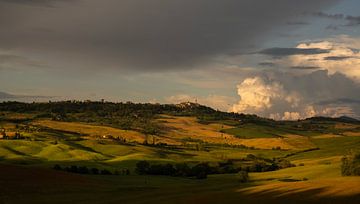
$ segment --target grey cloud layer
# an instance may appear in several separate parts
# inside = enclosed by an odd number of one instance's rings
[[[318,17],[331,19],[334,20],[342,20],[347,21],[347,23],[342,25],[334,25],[332,24],[327,27],[327,28],[332,29],[338,29],[338,27],[343,26],[356,26],[360,25],[360,16],[354,16],[342,14],[330,14],[322,12],[315,12],[317,13],[313,13],[313,15]]]
[[[269,48],[267,49],[262,50],[257,54],[261,54],[268,55],[274,57],[282,57],[294,55],[308,55],[321,54],[328,53],[331,51],[327,49],[311,48]]]
[[[175,68],[180,69],[191,68],[197,64],[207,62],[215,56],[246,52],[266,37],[265,34],[276,27],[285,24],[298,14],[320,10],[338,1],[336,0],[306,0],[302,1],[292,0],[226,0],[222,1],[214,0],[173,0],[169,1],[159,0],[108,0],[104,1],[92,0],[73,1],[39,0],[0,0],[0,49],[6,50],[13,49],[22,53],[30,53],[40,58],[44,56],[53,63],[65,67],[70,64],[61,64],[66,61],[75,67],[103,69],[109,67],[115,69],[162,70]],[[48,7],[48,5],[56,5],[61,1],[61,6]],[[31,5],[38,6],[24,6],[20,4]]]
[[[0,0],[0,2],[11,4],[20,4],[32,6],[40,6],[51,7],[58,2],[64,2],[69,1],[67,2],[76,1],[74,0]]]

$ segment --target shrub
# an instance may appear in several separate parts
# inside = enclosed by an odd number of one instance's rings
[[[291,168],[289,167],[294,167],[297,165],[292,164],[289,160],[283,159],[277,159],[279,160],[275,160],[276,165],[280,168],[278,169]]]
[[[99,170],[96,168],[92,168],[91,171],[92,174],[97,175],[99,174]]]
[[[164,175],[171,176],[175,175],[176,171],[172,164],[153,164],[155,165],[151,165],[148,170],[147,173],[153,175]]]
[[[83,174],[89,174],[89,170],[86,166],[82,166],[78,168],[78,173]]]
[[[206,179],[207,177],[207,173],[203,171],[198,172],[196,174],[196,178],[199,179]]]
[[[59,164],[55,164],[53,168],[53,169],[58,170],[62,170],[61,166]]]
[[[241,183],[245,183],[249,181],[249,177],[248,172],[244,171],[239,171],[241,172],[238,172],[237,176],[237,180]]]
[[[112,174],[109,170],[105,169],[101,170],[100,174],[105,175],[112,175]]]
[[[191,173],[191,169],[187,164],[183,163],[184,164],[176,164],[175,166],[176,172],[176,176],[181,176],[186,177],[190,175]]]
[[[140,161],[136,163],[136,168],[135,170],[138,174],[143,175],[147,174],[149,172],[150,166],[149,162],[145,161]]]
[[[343,176],[360,176],[360,153],[359,153],[352,152],[347,155],[345,155],[342,159],[341,172]]]
[[[74,166],[72,166],[69,168],[67,168],[67,171],[74,173],[78,173],[78,167],[73,165]]]
[[[191,171],[193,176],[194,176],[198,179],[206,179],[208,174],[212,173],[212,170],[208,163],[201,163],[196,165],[191,169]]]

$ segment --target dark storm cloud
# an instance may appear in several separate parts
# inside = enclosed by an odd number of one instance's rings
[[[322,12],[316,12],[314,13],[313,14],[313,15],[319,17],[332,19],[339,20],[344,19],[346,16],[343,14],[330,14]]]
[[[44,58],[59,66],[76,68],[99,69],[109,68],[127,70],[135,69],[140,70],[164,70],[192,68],[196,65],[206,63],[215,56],[222,56],[234,53],[248,52],[266,39],[268,32],[285,24],[305,12],[314,12],[334,4],[338,0],[271,0],[169,0],[108,0],[104,1],[92,0],[71,1],[41,0],[0,0],[0,49],[10,49]],[[57,7],[47,6],[56,4],[62,2],[61,6]],[[38,5],[40,6],[23,6],[19,4]]]
[[[286,23],[288,24],[286,25],[292,25],[290,26],[295,25],[293,26],[302,25],[309,25],[309,23],[308,22],[298,21],[291,21]]]
[[[261,54],[268,55],[274,57],[284,57],[294,55],[311,55],[328,53],[332,50],[325,49],[313,48],[267,48],[269,49],[265,49],[258,52],[256,53]]]
[[[317,13],[313,13],[313,15],[318,17],[331,19],[334,20],[342,20],[347,21],[347,23],[342,25],[336,25],[332,24],[328,26],[327,25],[327,29],[331,29],[336,30],[340,27],[343,26],[356,26],[360,25],[360,16],[354,16],[342,14],[331,14],[320,12],[315,12]]]
[[[277,64],[270,62],[262,62],[258,64],[258,65],[266,67],[273,67]]]
[[[324,60],[333,61],[339,61],[349,59],[354,57],[351,56],[327,56],[329,57],[325,57]]]
[[[19,4],[31,6],[41,6],[50,7],[54,6],[55,3],[59,2],[74,1],[72,0],[0,0],[0,2],[11,4]]]
[[[346,19],[347,20],[349,21],[347,25],[345,26],[355,26],[360,25],[360,16],[347,16]]]

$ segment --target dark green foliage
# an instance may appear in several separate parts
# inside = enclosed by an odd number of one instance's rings
[[[290,167],[294,167],[297,165],[292,164],[289,160],[283,159],[276,159],[273,161],[275,162],[273,163],[277,165],[279,169],[290,168]]]
[[[359,153],[352,152],[347,155],[345,155],[342,159],[341,172],[343,176],[360,176],[360,153]]]
[[[166,114],[178,116],[193,116],[198,118],[202,122],[207,123],[219,121],[225,121],[226,124],[238,125],[239,121],[246,122],[269,123],[271,120],[260,118],[254,115],[248,115],[233,113],[221,112],[208,107],[192,103],[184,103],[176,105],[170,104],[160,105],[162,104],[143,104],[127,102],[122,103],[80,101],[62,101],[61,102],[35,103],[5,102],[0,103],[0,111],[4,111],[22,113],[36,113],[34,119],[39,118],[50,118],[57,121],[95,123],[110,126],[127,130],[135,130],[140,131],[146,134],[156,135],[161,133],[161,125],[154,120],[159,114]]]
[[[136,163],[136,168],[135,170],[137,174],[143,175],[148,173],[150,168],[150,163],[146,161],[140,161]]]
[[[78,173],[83,174],[89,174],[90,173],[89,169],[85,166],[82,166],[78,168]]]
[[[186,177],[190,175],[191,175],[191,168],[185,163],[181,163],[183,164],[176,164],[175,166],[176,172],[175,176]]]
[[[90,169],[91,174],[98,175],[99,174],[99,170],[96,168],[91,168],[91,171]]]
[[[247,171],[241,171],[239,172],[238,172],[237,176],[237,180],[241,183],[245,183],[249,181],[249,176]]]
[[[98,174],[105,175],[112,175],[112,172],[106,169],[100,170],[96,168],[93,168],[89,169],[88,167],[84,166],[79,166],[73,165],[69,167],[61,168],[61,166],[57,164],[55,165],[54,165],[53,169],[58,170],[63,170],[72,173],[83,174],[87,174],[100,175]],[[123,174],[125,175],[129,175],[130,173],[129,171],[128,174]]]
[[[69,169],[67,166],[66,170],[69,172],[76,173],[78,173],[78,167],[73,165],[73,167],[72,165]]]
[[[245,169],[249,172],[262,172],[273,171],[286,168],[295,167],[295,165],[290,162],[290,161],[283,158],[281,158],[273,159],[273,160],[255,156],[255,155],[250,154],[244,159],[247,161],[252,161],[252,164],[245,167],[244,169]]]
[[[214,172],[214,169],[210,167],[207,163],[201,163],[196,165],[191,168],[186,164],[177,164],[175,167],[171,164],[155,164],[151,165],[146,161],[141,161],[136,164],[136,169],[135,169],[138,174],[143,175],[147,174],[150,175],[161,175],[170,176],[191,177],[195,177],[199,179],[203,179],[207,177],[207,175]]]
[[[154,164],[156,165],[151,165],[147,172],[147,174],[154,175],[159,175],[174,176],[176,171],[172,164]]]
[[[55,164],[53,168],[55,170],[62,170],[61,166],[57,164]]]
[[[198,179],[206,179],[208,174],[214,173],[213,169],[210,167],[208,163],[202,163],[198,164],[192,168],[192,173],[191,171],[192,175],[193,175]]]
[[[100,174],[105,175],[111,175],[113,174],[109,171],[110,170],[104,169],[100,171]]]

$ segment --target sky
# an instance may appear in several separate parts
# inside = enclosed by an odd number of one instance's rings
[[[316,116],[338,117],[345,115],[360,119],[360,9],[360,1],[356,0],[190,0],[7,0],[0,0],[0,101],[11,100],[36,101],[59,100],[89,100],[125,101],[159,103],[196,102],[224,111],[254,114],[278,120],[295,120]]]

